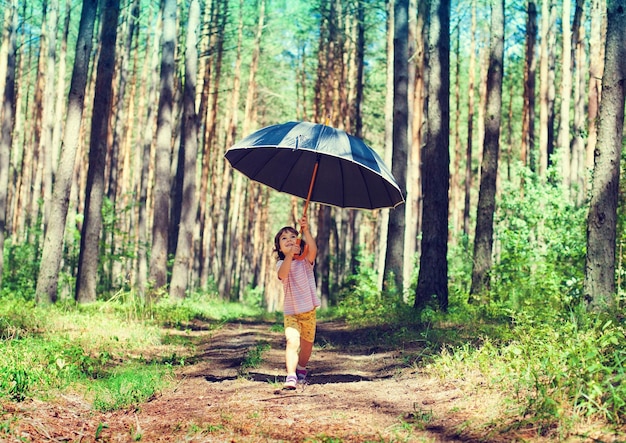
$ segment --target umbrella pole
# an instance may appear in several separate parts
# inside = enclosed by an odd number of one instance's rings
[[[308,192],[307,199],[306,199],[303,211],[303,217],[307,215],[307,211],[315,182],[319,164],[320,158],[318,154],[314,168],[311,179]],[[308,252],[308,245],[305,245],[304,251],[298,255],[294,255],[294,259],[301,260],[305,258]],[[298,240],[298,244],[300,243],[303,232],[300,226],[300,234]]]

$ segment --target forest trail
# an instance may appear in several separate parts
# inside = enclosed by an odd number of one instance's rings
[[[404,343],[401,349],[392,349],[384,343],[385,330],[373,328],[353,329],[339,322],[320,322],[310,366],[310,376],[307,384],[299,385],[296,391],[281,390],[284,377],[284,338],[282,332],[273,331],[272,323],[239,322],[226,324],[210,331],[206,325],[196,330],[175,333],[193,337],[196,352],[177,373],[173,385],[135,410],[96,413],[79,397],[66,396],[49,403],[31,401],[21,404],[14,414],[20,417],[18,427],[24,441],[107,442],[338,442],[487,442],[538,441],[518,430],[515,435],[504,435],[487,424],[496,420],[502,404],[496,393],[467,392],[459,385],[423,376],[412,362],[420,352],[420,343]],[[261,349],[260,363],[252,368],[245,367]]]

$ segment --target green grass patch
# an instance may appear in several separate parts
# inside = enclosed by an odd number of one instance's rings
[[[135,363],[116,368],[106,377],[94,381],[90,386],[93,396],[93,403],[94,409],[105,412],[132,407],[136,407],[140,404],[146,402],[158,392],[167,386],[172,374],[172,367],[168,365],[151,364],[147,365]]]

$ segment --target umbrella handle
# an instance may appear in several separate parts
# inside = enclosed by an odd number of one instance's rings
[[[315,182],[320,160],[320,156],[318,154],[314,168],[311,179],[308,192],[307,199],[306,199],[303,211],[303,216],[306,216],[312,192]],[[304,249],[301,254],[292,256],[295,260],[303,260],[308,254],[308,245],[305,245]],[[297,240],[297,244],[300,244],[301,240],[302,232],[302,226],[300,229],[300,234]]]

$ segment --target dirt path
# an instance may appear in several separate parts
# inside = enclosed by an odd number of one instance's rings
[[[284,340],[281,332],[272,332],[270,323],[240,323],[226,325],[218,330],[193,332],[197,353],[179,372],[174,386],[134,411],[118,411],[107,414],[94,413],[87,404],[77,398],[65,397],[54,403],[29,402],[21,405],[19,427],[23,441],[191,442],[428,442],[521,441],[521,436],[489,436],[489,428],[480,429],[481,436],[475,435],[467,421],[480,416],[487,422],[492,409],[484,397],[465,393],[453,383],[443,385],[439,381],[423,377],[410,364],[419,352],[419,344],[407,343],[393,349],[385,344],[385,331],[371,329],[351,331],[342,323],[320,323],[310,367],[309,384],[299,386],[296,391],[287,392],[280,389],[284,378]],[[258,349],[264,349],[261,365],[246,371],[242,367]]]

